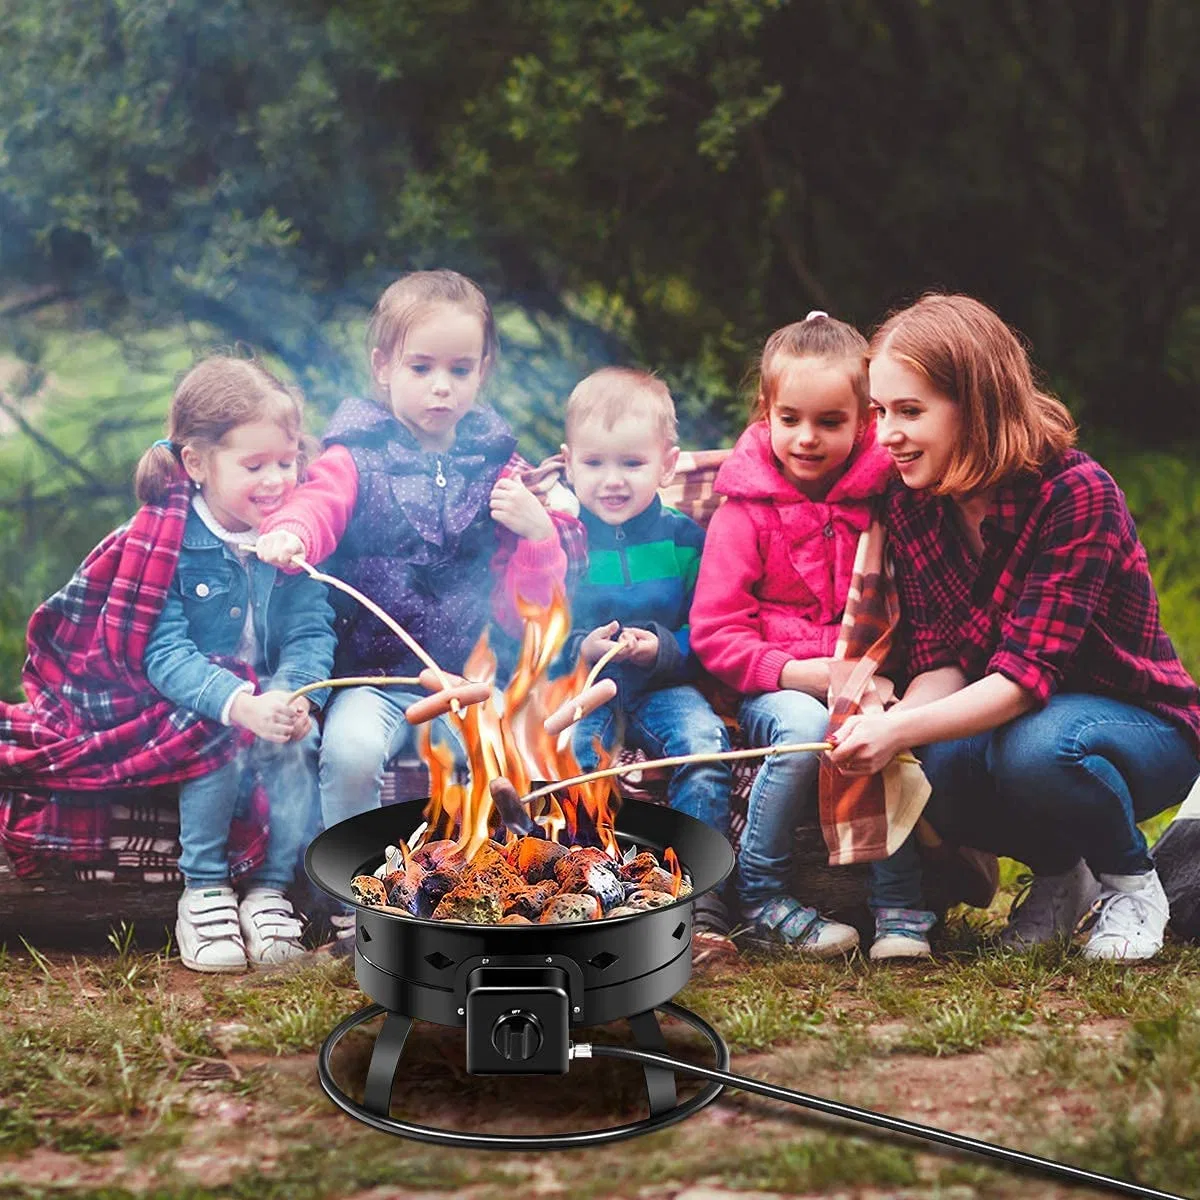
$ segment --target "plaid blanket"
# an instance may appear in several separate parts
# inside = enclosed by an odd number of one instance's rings
[[[899,619],[898,596],[884,557],[885,532],[877,519],[860,535],[846,606],[834,654],[829,689],[830,731],[838,729],[851,715],[883,711],[895,698],[891,681],[876,675],[889,660]],[[835,771],[823,756],[819,780],[819,818],[832,865],[874,861],[894,854],[915,826],[931,791],[919,764],[893,760],[882,772],[871,776],[847,776]]]
[[[42,859],[92,864],[109,856],[113,799],[133,788],[150,788],[201,776],[227,761],[245,738],[238,731],[210,722],[172,704],[152,689],[143,672],[143,654],[173,576],[189,507],[188,488],[181,483],[162,505],[147,505],[93,550],[66,586],[35,610],[27,630],[28,655],[22,675],[26,704],[0,703],[0,843],[10,855],[18,874],[33,874]],[[236,829],[231,855],[237,862],[260,861],[266,838],[261,822],[252,819]]]
[[[579,518],[579,504],[574,494],[565,486],[565,461],[562,454],[556,454],[545,459],[535,467],[529,464],[517,454],[502,471],[501,478],[516,475],[532,493],[538,496],[549,514],[567,558],[566,591],[570,596],[587,569],[587,534]]]

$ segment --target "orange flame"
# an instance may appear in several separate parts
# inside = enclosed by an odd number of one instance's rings
[[[663,863],[670,872],[673,878],[671,893],[674,897],[678,897],[682,881],[682,867],[678,858],[671,847],[666,847],[663,856]]]
[[[580,774],[570,747],[570,732],[556,738],[546,733],[543,723],[550,712],[581,691],[588,672],[584,663],[568,675],[550,681],[545,677],[570,632],[570,613],[564,596],[559,590],[546,607],[532,604],[519,597],[516,605],[525,625],[517,665],[503,694],[445,717],[456,729],[466,749],[471,783],[465,786],[454,780],[454,756],[448,744],[435,744],[427,726],[418,747],[430,775],[430,801],[425,813],[428,826],[422,841],[451,837],[469,860],[501,828],[503,818],[493,805],[488,784],[497,777],[506,777],[522,796],[531,790],[533,779],[552,781]],[[620,796],[609,779],[573,786],[546,798],[529,814],[551,838],[571,844],[597,841],[613,859],[621,857],[613,826]],[[462,673],[470,680],[491,683],[496,677],[496,660],[485,631],[469,657]],[[507,830],[508,842],[517,835]]]

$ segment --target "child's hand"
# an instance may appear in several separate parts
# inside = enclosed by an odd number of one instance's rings
[[[258,695],[243,692],[238,694],[233,703],[229,716],[233,723],[247,729],[265,741],[282,744],[291,740],[297,716],[289,700],[289,693],[284,691],[269,691]]]
[[[293,557],[304,553],[304,545],[298,535],[288,530],[278,530],[258,537],[255,550],[260,560],[277,567],[291,566]]]
[[[543,541],[554,536],[554,526],[541,501],[517,477],[511,476],[497,480],[490,497],[490,511],[492,519],[518,536],[531,541]]]
[[[780,689],[802,691],[824,701],[827,697],[830,684],[830,659],[826,658],[803,659],[790,659],[781,670],[780,679]]]
[[[628,644],[628,650],[620,657],[625,661],[642,668],[652,668],[657,660],[659,648],[659,639],[655,633],[636,627],[625,627],[620,638]]]
[[[583,661],[589,664],[593,664],[616,646],[619,640],[614,640],[619,628],[619,622],[614,620],[603,626],[596,628],[586,635],[580,647],[580,656]]]
[[[309,702],[305,697],[301,696],[291,703],[291,707],[294,717],[292,729],[288,741],[293,742],[302,740],[308,734],[312,727],[312,708]]]

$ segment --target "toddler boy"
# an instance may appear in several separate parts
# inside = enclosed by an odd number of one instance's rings
[[[679,455],[674,405],[667,386],[646,371],[606,367],[586,377],[573,390],[567,404],[564,453],[567,476],[576,493],[588,539],[588,569],[575,587],[572,602],[573,633],[567,647],[572,663],[576,654],[591,666],[617,643],[622,647],[600,674],[617,682],[617,697],[572,727],[572,749],[582,769],[590,770],[598,763],[597,743],[609,751],[619,740],[652,758],[729,750],[726,727],[692,683],[699,667],[689,649],[688,617],[704,538],[702,527],[678,511],[663,505],[657,491],[672,479]],[[674,769],[668,783],[668,804],[728,835],[731,772],[727,762],[687,764]],[[710,893],[696,901],[696,933],[727,940],[729,918],[719,898]],[[711,947],[720,954],[732,949],[732,943]]]

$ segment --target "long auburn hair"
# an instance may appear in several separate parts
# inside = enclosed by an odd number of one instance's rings
[[[1020,337],[990,307],[966,295],[929,293],[907,308],[893,312],[875,332],[870,343],[871,358],[885,354],[927,378],[934,389],[959,406],[963,425],[944,477],[930,489],[935,494],[968,495],[1018,473],[1035,471],[1075,443],[1077,427],[1065,404],[1037,386],[1028,353]]]

